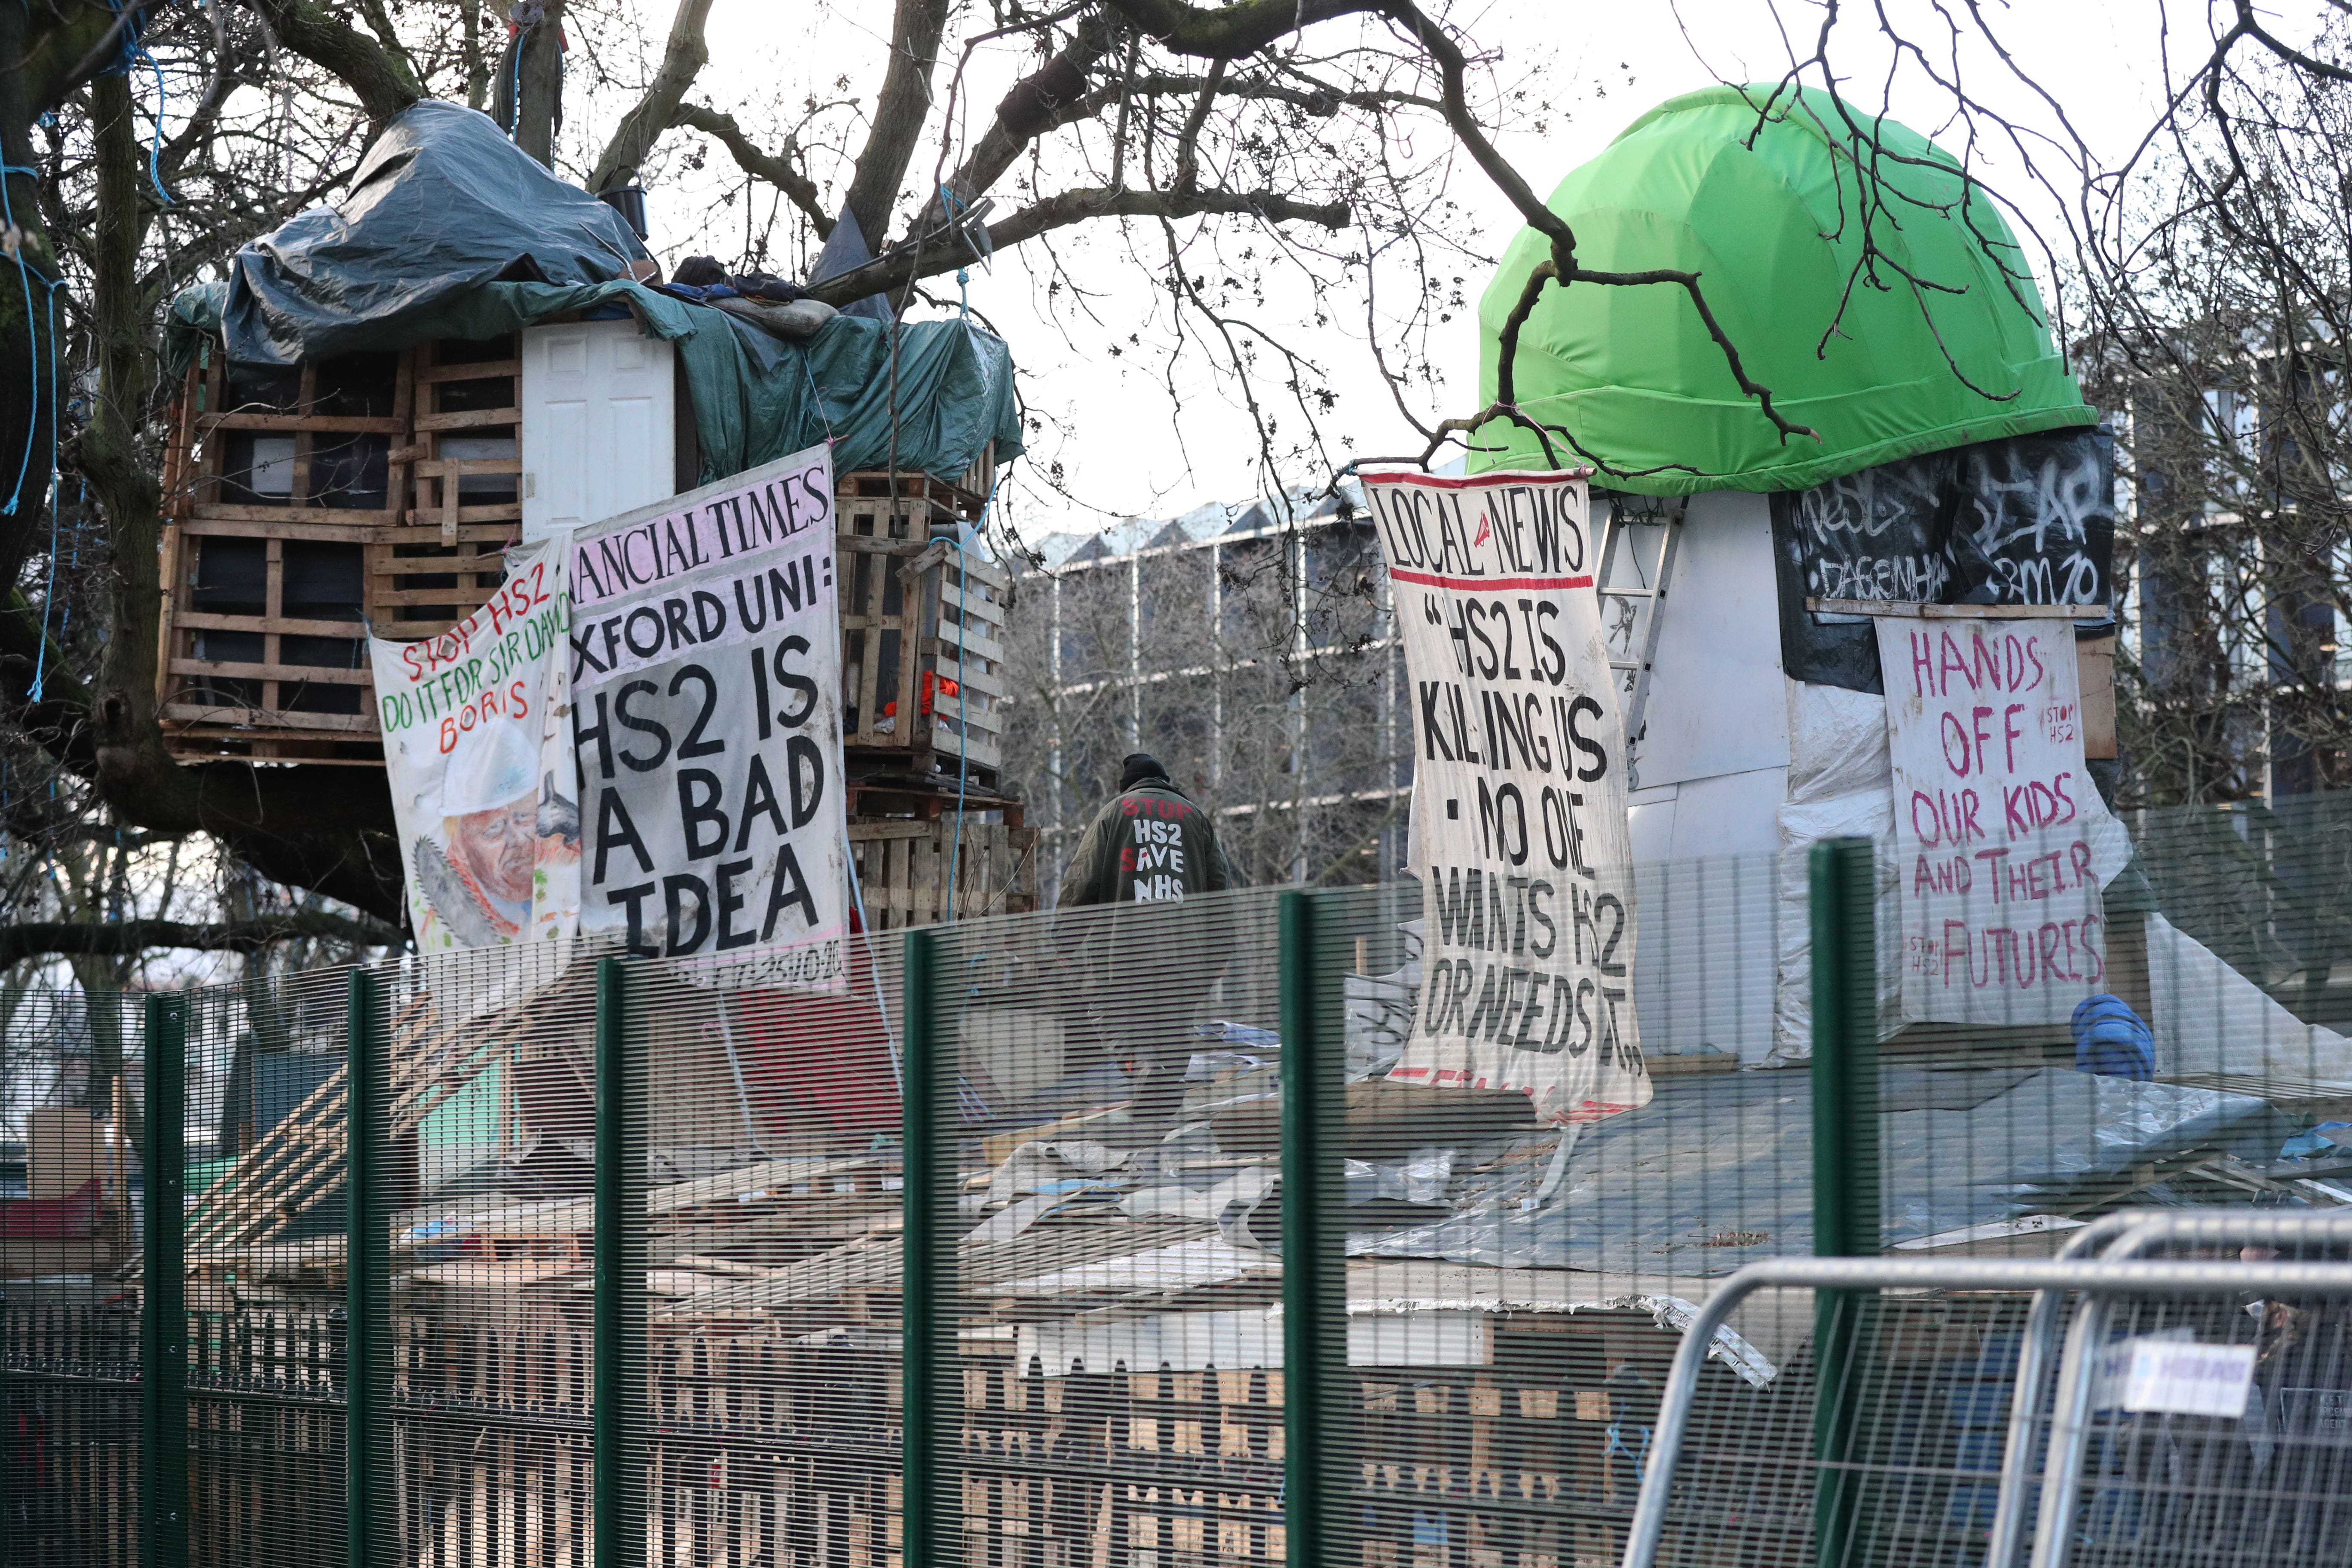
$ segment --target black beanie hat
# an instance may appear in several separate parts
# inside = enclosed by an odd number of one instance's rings
[[[1154,779],[1167,780],[1168,774],[1158,760],[1148,753],[1139,752],[1126,756],[1123,760],[1119,789],[1122,793],[1134,788],[1145,781]]]

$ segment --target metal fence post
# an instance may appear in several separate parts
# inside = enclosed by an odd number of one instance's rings
[[[634,1072],[625,1025],[626,970],[618,958],[604,958],[597,966],[594,1038],[595,1157],[593,1278],[593,1568],[619,1568],[642,1563],[644,1553],[643,1508],[625,1494],[631,1479],[642,1475],[638,1460],[646,1395],[647,1316],[644,1278],[646,1184],[645,1111],[642,1076]]]
[[[187,1001],[184,995],[149,994],[145,1004],[144,1119],[146,1147],[142,1152],[144,1216],[141,1388],[142,1395],[141,1568],[184,1568],[187,1559],[187,1322],[184,1303],[185,1163],[184,1155],[184,1065]]]
[[[1815,1253],[1824,1257],[1874,1257],[1880,1249],[1877,986],[1874,913],[1875,850],[1868,839],[1839,839],[1815,845],[1809,855],[1813,1026],[1811,1065]],[[1867,1395],[1868,1319],[1875,1311],[1875,1292],[1824,1290],[1817,1295],[1815,1341],[1818,1388],[1815,1411],[1815,1561],[1825,1568],[1848,1563],[1859,1512],[1860,1479],[1853,1452]]]
[[[345,1436],[346,1553],[349,1568],[372,1568],[376,1480],[384,1471],[383,1420],[390,1384],[389,1280],[390,1269],[383,1134],[383,1050],[375,977],[363,968],[352,968],[347,979],[347,1246]]]
[[[1318,949],[1315,898],[1301,889],[1280,894],[1277,915],[1281,1044],[1281,1141],[1286,1460],[1284,1491],[1286,1560],[1291,1568],[1323,1568],[1330,1517],[1326,1485],[1346,1468],[1339,1460],[1328,1404],[1346,1370],[1344,1232],[1339,1218],[1344,1181],[1339,1152],[1344,1130],[1344,1041],[1325,1028],[1333,977]]]
[[[940,1549],[941,1512],[937,1496],[941,1476],[940,1382],[951,1362],[955,1317],[953,1130],[954,1064],[942,1048],[936,997],[936,932],[917,927],[904,934],[902,1111],[903,1214],[901,1540],[904,1568],[931,1568],[948,1557]]]

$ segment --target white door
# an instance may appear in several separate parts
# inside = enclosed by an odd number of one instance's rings
[[[645,337],[634,319],[540,326],[524,330],[521,365],[522,531],[525,543],[559,530],[598,521],[664,499],[675,492],[673,345],[665,341]]]

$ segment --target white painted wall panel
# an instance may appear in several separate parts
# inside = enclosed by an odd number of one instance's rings
[[[555,530],[590,524],[662,500],[675,492],[675,395],[672,345],[643,336],[635,320],[560,324],[526,329],[522,335],[523,537],[527,542]]]
[[[1691,497],[1664,606],[1637,765],[1637,782],[1643,787],[1787,766],[1790,758],[1768,497],[1724,490]],[[1678,822],[1690,815],[1687,801],[1676,814]]]

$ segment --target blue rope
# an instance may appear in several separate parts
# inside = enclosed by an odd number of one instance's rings
[[[160,202],[166,206],[173,205],[173,200],[160,178],[160,146],[168,104],[168,93],[159,62],[142,47],[139,51],[139,58],[152,70],[158,92],[158,100],[153,119],[153,129],[151,143],[150,169],[151,182]]]
[[[168,206],[174,203],[160,178],[160,146],[168,101],[168,92],[160,64],[144,46],[142,35],[147,19],[145,5],[131,6],[127,16],[122,0],[109,0],[110,9],[119,17],[125,17],[118,31],[118,47],[114,60],[96,73],[100,76],[127,76],[142,65],[153,72],[158,94],[151,146],[150,180],[161,203]]]
[[[514,140],[519,128],[520,79],[524,50],[536,24],[521,26],[516,37],[513,68],[510,81],[509,121],[506,130],[510,141]]]
[[[38,422],[40,390],[40,344],[35,329],[31,284],[37,278],[44,285],[51,359],[50,380],[53,405],[58,387],[56,356],[55,311],[54,294],[64,279],[41,278],[26,264],[21,238],[14,258],[19,276],[26,315],[27,331],[34,340],[28,346],[31,361],[31,396],[26,406],[34,412],[28,421],[25,446],[16,483],[6,502],[0,505],[0,515],[15,516],[23,495]],[[38,169],[0,163],[0,221],[14,232],[13,204],[7,189],[7,175],[19,174],[37,180]],[[52,437],[52,472],[55,465],[56,412],[53,406],[49,424]]]
[[[944,212],[951,226],[960,210],[970,210],[948,185],[943,184],[938,188]],[[955,276],[960,290],[960,307],[963,317],[968,321],[970,313],[968,291],[969,269],[960,264]],[[992,243],[984,226],[977,230],[982,241],[990,241],[984,254],[992,254]]]

